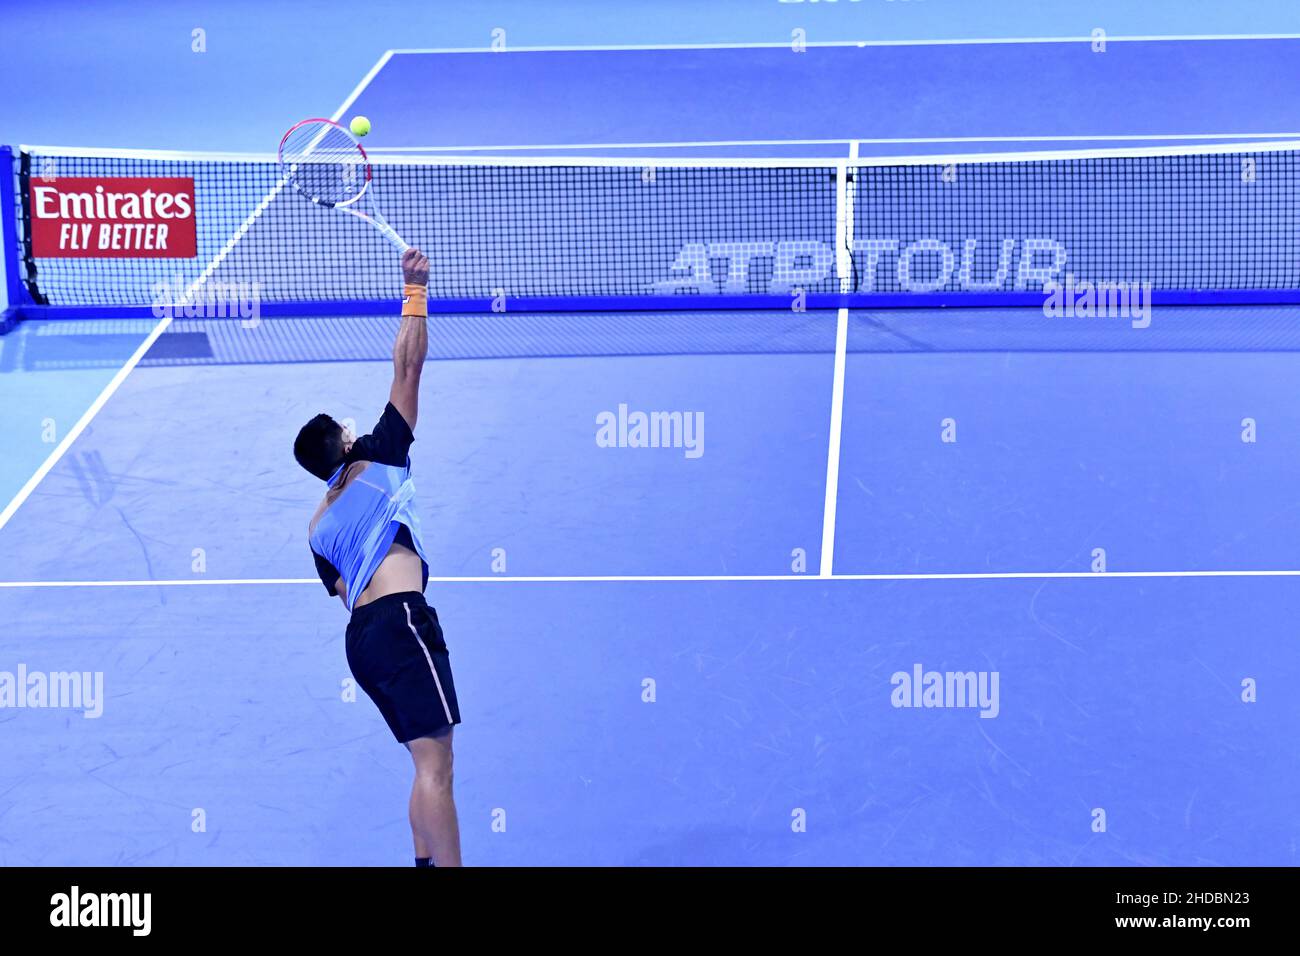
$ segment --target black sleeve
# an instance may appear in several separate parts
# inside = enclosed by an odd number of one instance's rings
[[[357,438],[348,456],[350,461],[371,461],[389,466],[403,467],[407,464],[410,446],[414,440],[411,429],[401,414],[390,402],[386,406],[380,419],[370,434]]]
[[[341,576],[331,563],[313,550],[312,552],[317,572],[330,596],[337,596],[336,584]]]

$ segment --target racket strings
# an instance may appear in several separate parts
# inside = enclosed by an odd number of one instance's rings
[[[352,138],[338,127],[327,123],[307,123],[297,127],[286,136],[280,147],[280,163],[295,186],[315,201],[330,204],[346,203],[356,199],[368,183],[368,169],[364,154]]]

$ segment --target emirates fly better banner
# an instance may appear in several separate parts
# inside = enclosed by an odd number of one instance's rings
[[[193,178],[175,177],[62,177],[30,180],[30,198],[32,253],[34,257],[141,258],[192,258],[196,256],[196,229]]]

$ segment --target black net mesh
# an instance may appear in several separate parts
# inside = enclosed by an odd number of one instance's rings
[[[1105,283],[1150,283],[1154,290],[1300,290],[1300,220],[1297,152],[1261,151],[1148,156],[1122,155],[940,165],[861,165],[851,171],[851,291],[966,294],[1041,290],[1049,278]],[[625,300],[630,309],[650,295],[679,296],[684,309],[699,295],[768,295],[788,301],[793,289],[822,294],[841,291],[836,271],[837,192],[835,167],[779,166],[640,167],[572,165],[384,163],[373,166],[373,200],[398,232],[431,255],[430,297],[481,300],[522,296],[577,302],[595,296]],[[317,207],[286,185],[276,163],[198,158],[156,159],[33,154],[18,190],[63,176],[192,176],[198,236],[196,257],[183,259],[34,258],[24,271],[32,290],[54,304],[149,305],[165,288],[256,282],[263,302],[319,302],[392,299],[401,291],[397,257],[383,236],[361,220]]]
[[[751,293],[787,295],[791,287],[830,292],[838,290],[831,253],[835,238],[835,173],[823,168],[641,168],[577,166],[509,166],[374,165],[372,199],[396,231],[431,255],[430,294],[432,298],[487,299],[499,296],[582,297]],[[193,176],[198,233],[197,256],[192,259],[45,258],[35,262],[35,283],[54,304],[151,304],[157,282],[187,285],[204,276],[212,283],[258,283],[263,301],[320,301],[393,298],[401,291],[396,254],[380,233],[362,221],[313,205],[285,184],[275,163],[68,157],[34,157],[31,176],[168,176]]]

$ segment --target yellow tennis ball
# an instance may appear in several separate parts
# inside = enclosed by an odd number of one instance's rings
[[[350,129],[355,135],[365,137],[371,130],[371,125],[370,121],[367,117],[358,115],[352,118],[350,122]]]

